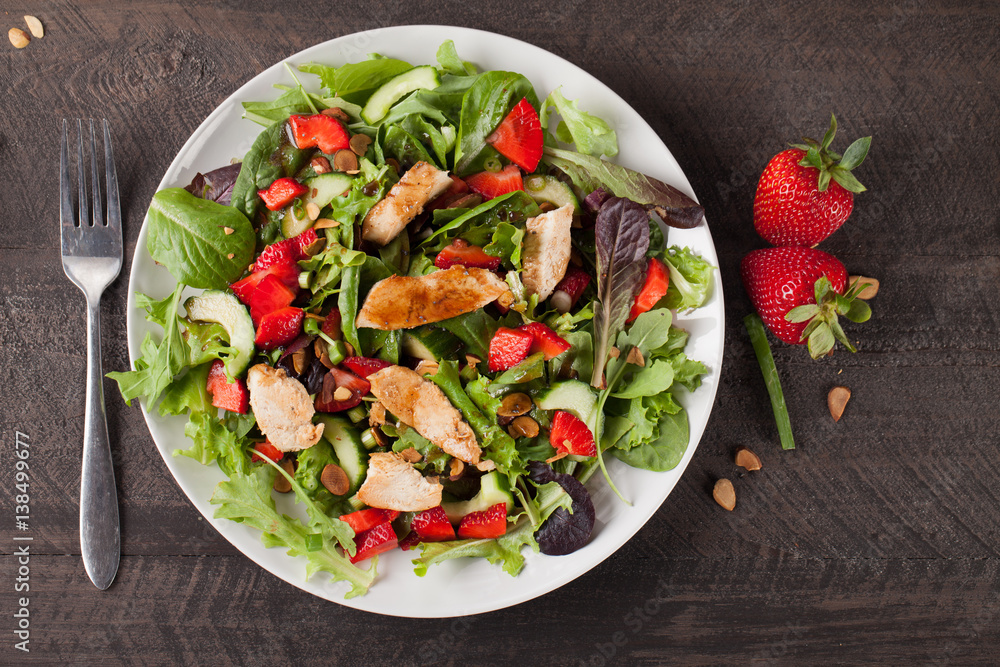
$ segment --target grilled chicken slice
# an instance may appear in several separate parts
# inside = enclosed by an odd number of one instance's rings
[[[430,164],[421,161],[405,172],[399,181],[390,190],[388,194],[371,209],[363,221],[362,234],[363,239],[383,246],[389,243],[405,228],[407,224],[423,211],[424,206],[441,194],[451,186],[452,180],[447,172],[439,170]]]
[[[265,364],[258,364],[248,369],[247,384],[250,394],[250,404],[260,430],[275,447],[283,452],[299,451],[311,447],[319,441],[324,429],[323,424],[313,424],[314,406],[305,387],[295,379],[287,377],[285,370],[273,368]]]
[[[480,309],[495,300],[506,306],[511,304],[513,297],[506,283],[490,270],[455,266],[446,270],[440,270],[421,277],[393,276],[374,284],[356,318],[356,327],[386,330],[406,329],[440,321]]]
[[[558,283],[564,276],[569,263],[572,245],[570,231],[573,214],[573,206],[568,204],[530,219],[526,223],[527,234],[524,239],[523,266],[521,277],[527,292],[538,295],[539,301],[543,301],[549,297]]]
[[[409,511],[422,511],[440,505],[442,500],[442,485],[437,481],[426,478],[412,465],[391,452],[371,454],[366,478],[358,492],[358,498],[370,507],[404,512]]]
[[[368,379],[371,384],[371,392],[388,411],[447,453],[470,464],[476,464],[480,461],[481,450],[471,426],[463,420],[460,411],[453,406],[440,388],[432,382],[423,378],[414,371],[402,366],[391,366],[371,375]]]

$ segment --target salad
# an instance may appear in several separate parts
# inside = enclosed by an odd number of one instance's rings
[[[484,557],[514,576],[523,568],[525,545],[550,555],[569,554],[588,542],[595,513],[585,484],[597,471],[624,502],[604,463],[608,456],[654,472],[675,468],[689,443],[687,416],[675,396],[679,388],[695,391],[708,368],[684,355],[687,333],[672,325],[672,311],[698,308],[708,299],[713,267],[686,248],[667,247],[661,223],[685,229],[702,223],[702,208],[667,184],[607,161],[618,153],[614,129],[554,89],[543,101],[520,73],[480,70],[458,56],[450,40],[438,50],[437,67],[377,56],[337,68],[308,63],[298,70],[319,77],[324,94],[310,93],[297,82],[272,102],[244,102],[245,116],[264,128],[240,162],[197,176],[189,186],[156,192],[148,212],[148,252],[178,280],[175,291],[162,301],[138,294],[137,303],[164,334],[145,336],[134,370],[112,374],[127,401],[138,397],[162,416],[184,415],[191,448],[174,452],[220,468],[228,477],[212,493],[217,515],[261,529],[263,543],[307,559],[307,575],[322,571],[349,584],[348,598],[365,593],[376,577],[377,555],[398,548],[412,552],[417,575],[435,563],[458,557]],[[274,493],[291,493],[305,509],[301,519],[279,512]]]

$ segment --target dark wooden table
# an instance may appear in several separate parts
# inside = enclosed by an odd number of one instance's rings
[[[995,2],[691,2],[585,3],[327,2],[34,2],[4,4],[5,31],[29,12],[43,20],[48,34],[22,50],[0,46],[0,201],[0,413],[2,417],[0,480],[0,663],[93,664],[649,664],[842,663],[995,664],[1000,641],[1000,422],[997,397],[1000,339],[1000,170],[996,164],[1000,11]],[[607,561],[567,586],[514,608],[456,620],[406,620],[359,612],[310,596],[268,574],[224,541],[185,499],[157,454],[138,409],[125,407],[111,382],[106,387],[123,528],[121,566],[114,586],[101,593],[90,584],[81,565],[77,526],[85,359],[83,298],[60,271],[57,217],[57,118],[105,115],[112,123],[119,158],[128,266],[147,203],[167,166],[188,136],[227,95],[262,69],[312,44],[346,33],[406,23],[447,23],[487,29],[540,45],[588,70],[617,91],[649,121],[678,159],[706,208],[720,255],[728,323],[721,386],[706,434],[681,482],[646,527]],[[872,156],[857,174],[871,191],[858,197],[850,222],[823,245],[852,271],[881,279],[871,322],[851,328],[862,348],[814,363],[802,348],[774,345],[800,447],[781,451],[764,388],[740,318],[750,309],[738,278],[739,259],[763,244],[751,227],[751,204],[757,177],[769,157],[802,133],[822,134],[831,111],[838,113],[844,139],[873,134]],[[17,431],[31,443],[30,592],[16,592],[14,451]],[[103,299],[105,368],[125,369],[125,270]],[[721,475],[734,479],[740,505],[730,514],[711,501],[710,486]],[[827,414],[825,395],[835,383],[850,386],[854,395],[840,424]],[[30,654],[15,650],[18,598],[30,598]],[[759,452],[764,470],[745,476],[732,462],[739,444]]]

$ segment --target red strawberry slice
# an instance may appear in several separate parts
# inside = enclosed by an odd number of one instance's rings
[[[275,264],[282,264],[293,263],[309,258],[306,249],[319,240],[314,230],[311,228],[290,239],[286,239],[267,246],[261,253],[254,265],[253,270],[255,272],[266,269]]]
[[[302,332],[305,313],[301,308],[286,307],[267,314],[262,317],[256,333],[255,344],[262,349],[268,350],[287,345],[296,339]]]
[[[276,211],[285,207],[289,204],[296,198],[308,192],[308,188],[294,179],[289,177],[285,177],[276,180],[266,189],[258,190],[258,194],[264,202],[266,206],[269,210]]]
[[[258,443],[254,445],[254,448],[269,459],[275,462],[280,461],[285,454],[266,439],[263,443]],[[260,462],[264,460],[256,453],[252,453],[252,462]]]
[[[524,189],[522,176],[519,168],[512,163],[499,172],[484,171],[469,176],[465,179],[469,188],[487,200],[512,192]]]
[[[245,414],[249,407],[249,392],[244,380],[237,378],[231,384],[227,378],[223,361],[217,359],[213,361],[208,374],[206,389],[212,397],[212,405],[236,413]]]
[[[548,361],[570,349],[571,344],[554,332],[551,328],[544,324],[539,322],[532,322],[518,327],[518,331],[525,331],[531,334],[534,340],[528,354],[533,354],[539,352],[544,352],[544,359]]]
[[[462,518],[457,531],[459,538],[468,539],[487,539],[500,537],[506,533],[507,523],[507,509],[505,501],[492,506],[487,510],[471,513]]]
[[[415,516],[411,523],[411,528],[419,537],[421,541],[431,542],[436,541],[445,541],[455,539],[455,531],[442,507],[438,506],[421,512]]]
[[[407,551],[416,547],[422,541],[416,531],[411,530],[402,540],[399,540],[398,545],[402,551]]]
[[[491,372],[504,371],[515,366],[526,358],[535,340],[534,336],[530,332],[516,330],[501,326],[494,335],[490,342],[489,351],[488,367]]]
[[[591,431],[583,421],[567,411],[556,411],[552,419],[550,429],[550,442],[557,452],[564,452],[568,454],[588,457],[597,455],[595,440]]]
[[[591,279],[589,274],[581,268],[570,265],[564,276],[556,286],[550,298],[551,305],[561,313],[567,313],[575,306]]]
[[[444,248],[435,258],[434,265],[440,269],[447,269],[456,265],[461,265],[467,268],[483,268],[493,271],[499,268],[502,259],[488,254],[480,247],[470,244],[463,239],[455,239],[452,243]]]
[[[363,397],[369,393],[371,385],[368,381],[348,371],[334,367],[324,376],[322,389],[317,395],[315,401],[315,409],[320,412],[338,412],[348,410],[360,404]],[[349,396],[344,393],[345,398],[339,398],[342,389],[349,391]]]
[[[491,135],[487,138],[487,142],[507,158],[529,173],[536,169],[543,152],[543,132],[538,114],[525,97],[521,99]]]
[[[275,276],[286,286],[293,289],[298,289],[298,278],[301,270],[295,262],[286,262],[272,265],[261,271],[257,271],[231,285],[231,289],[245,305],[249,305],[253,293],[262,280],[271,275]]]
[[[349,524],[354,531],[356,535],[371,529],[382,523],[394,521],[399,515],[398,511],[375,508],[366,508],[338,517],[343,521]]]
[[[333,309],[326,316],[321,326],[321,331],[334,340],[340,340],[342,336],[342,317],[339,309]]]
[[[353,564],[394,549],[398,544],[398,539],[391,523],[387,521],[355,536],[356,554],[348,558]]]
[[[369,376],[378,371],[393,365],[391,363],[381,359],[364,357],[350,357],[343,360],[342,364],[359,377],[367,379]]]
[[[663,262],[655,258],[650,258],[648,264],[646,278],[643,286],[636,296],[628,319],[629,323],[639,315],[652,309],[661,298],[666,294],[669,283],[669,272]]]
[[[349,148],[350,136],[343,124],[335,118],[321,113],[309,116],[295,115],[289,116],[289,122],[296,144],[299,149],[318,147],[323,153],[332,154],[339,150]]]
[[[288,288],[276,275],[268,274],[258,284],[256,289],[252,293],[250,299],[250,310],[251,318],[255,326],[259,326],[261,319],[266,315],[277,310],[290,306],[298,293],[298,286],[294,289]]]

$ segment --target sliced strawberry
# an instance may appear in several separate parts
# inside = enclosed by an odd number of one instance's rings
[[[411,523],[412,530],[419,535],[420,540],[428,542],[451,540],[455,539],[455,531],[441,505],[421,512],[415,516]]]
[[[529,332],[533,336],[534,341],[529,351],[529,355],[539,352],[544,352],[544,359],[548,361],[570,349],[571,344],[557,334],[548,326],[540,322],[532,322],[527,324],[519,326],[517,330]]]
[[[304,311],[300,308],[286,307],[267,314],[262,317],[256,333],[255,344],[266,351],[287,345],[296,339],[302,332],[304,316]]]
[[[272,461],[277,462],[283,458],[284,454],[272,444],[266,440],[262,443],[258,443],[254,445],[254,449],[255,449]],[[252,462],[259,462],[264,460],[256,453],[252,453]]]
[[[387,521],[355,536],[356,554],[349,557],[351,562],[355,563],[394,549],[398,544],[398,539],[391,523]]]
[[[669,272],[663,262],[655,258],[649,258],[645,282],[639,293],[637,294],[629,316],[628,321],[632,321],[639,315],[652,309],[661,298],[666,294],[669,283]]]
[[[550,298],[551,305],[562,313],[569,312],[576,304],[585,289],[590,282],[591,278],[589,274],[581,268],[570,265],[564,276],[556,286]]]
[[[570,455],[593,456],[597,454],[595,440],[591,431],[583,421],[567,411],[556,411],[552,419],[550,429],[550,443],[559,452],[565,452]]]
[[[452,183],[448,190],[436,198],[425,207],[425,211],[432,211],[437,209],[446,207],[454,200],[465,193],[470,189],[463,179],[451,174]]]
[[[259,326],[261,319],[266,315],[277,310],[290,306],[298,291],[298,286],[294,289],[288,288],[276,275],[268,274],[260,281],[250,297],[250,310],[251,318],[255,326]]]
[[[487,142],[507,158],[529,173],[536,169],[543,152],[543,132],[538,114],[525,97],[521,99],[491,135],[487,138]]]
[[[254,272],[264,270],[275,264],[282,264],[293,263],[309,258],[305,250],[319,239],[314,230],[310,228],[304,232],[292,238],[276,242],[266,247],[261,253],[253,267]]]
[[[399,515],[398,511],[375,508],[367,508],[343,515],[338,518],[343,521],[349,524],[354,531],[356,535],[371,529],[382,523],[394,521]]]
[[[258,194],[264,202],[266,206],[269,210],[276,211],[285,207],[289,204],[296,198],[308,192],[308,188],[293,178],[285,177],[276,180],[266,189],[258,190]]]
[[[381,359],[364,357],[348,357],[341,363],[356,375],[362,378],[367,378],[374,373],[378,371],[393,365],[391,363]]]
[[[328,313],[321,326],[321,331],[334,340],[340,340],[342,336],[342,317],[339,309],[333,309]]]
[[[480,247],[470,244],[463,239],[455,239],[452,243],[440,251],[433,262],[438,269],[447,269],[456,265],[461,265],[467,268],[484,268],[493,271],[499,268],[502,259],[488,254]]]
[[[488,367],[491,372],[504,371],[515,366],[527,357],[534,341],[534,336],[529,332],[516,330],[501,326],[490,341]]]
[[[512,192],[524,189],[522,177],[520,170],[517,166],[512,164],[507,166],[500,172],[483,171],[469,176],[465,179],[469,188],[487,200]]]
[[[317,395],[315,401],[315,409],[320,412],[338,412],[348,410],[360,404],[363,397],[369,393],[371,385],[368,381],[348,371],[334,367],[324,376],[322,389]],[[351,393],[344,398],[337,398],[341,390],[346,390]]]
[[[459,538],[487,539],[500,537],[506,533],[507,523],[507,507],[505,501],[492,506],[487,510],[471,513],[462,518],[457,531]]]
[[[223,362],[217,359],[213,361],[208,374],[206,389],[212,397],[212,405],[233,412],[244,414],[249,410],[249,392],[244,380],[237,378],[231,384],[227,379]]]
[[[287,262],[272,265],[260,271],[256,271],[230,286],[233,291],[245,305],[249,305],[253,293],[264,278],[270,275],[274,275],[286,286],[293,289],[298,289],[298,278],[301,270],[295,262]]]
[[[407,551],[416,547],[421,542],[421,538],[416,531],[411,530],[402,540],[399,540],[398,545],[402,551]]]
[[[339,150],[349,148],[350,136],[343,124],[335,118],[321,113],[309,116],[295,115],[289,116],[289,122],[296,144],[299,149],[318,147],[323,153],[332,154]]]

